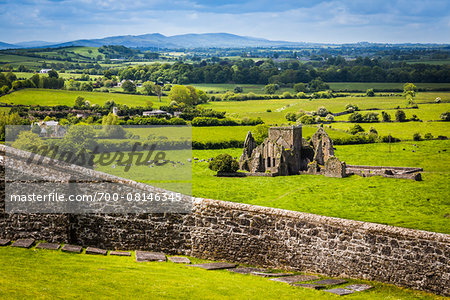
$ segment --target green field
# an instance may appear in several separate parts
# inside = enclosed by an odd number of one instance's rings
[[[99,256],[82,254],[71,254],[58,251],[1,247],[0,252],[0,261],[2,268],[0,275],[0,299],[23,299],[27,298],[38,299],[136,299],[249,299],[336,299],[337,296],[325,292],[295,287],[256,276],[233,273],[225,270],[211,271],[168,262],[135,263],[134,252],[132,257]],[[376,282],[349,279],[349,283],[365,283],[375,286],[371,290],[344,296],[349,299],[439,299],[443,298],[428,293],[401,288]],[[191,258],[193,264],[206,261]]]
[[[193,178],[192,192],[194,196],[272,207],[336,217],[446,233],[450,233],[450,192],[448,184],[450,177],[450,140],[439,141],[405,142],[391,144],[391,153],[388,144],[377,144],[336,146],[336,156],[348,164],[387,166],[421,167],[425,170],[422,175],[424,181],[418,182],[406,179],[384,178],[380,176],[365,178],[356,175],[345,178],[331,178],[320,175],[306,175],[271,177],[226,178],[213,176],[215,173],[208,169],[208,163],[196,161],[192,164]],[[120,168],[109,167],[98,169],[116,175],[152,184],[152,180],[147,181],[142,175],[149,168],[145,166],[135,166],[128,172],[122,172]],[[192,150],[193,157],[206,160],[226,152],[237,158],[242,154],[242,149],[223,149],[221,150]]]
[[[102,105],[109,100],[113,100],[117,103],[132,106],[145,106],[147,101],[149,100],[153,102],[154,107],[158,107],[161,105],[168,105],[167,98],[163,97],[162,102],[159,102],[157,96],[147,96],[116,93],[87,92],[81,91],[51,90],[43,89],[25,89],[0,97],[0,102],[9,104],[22,105],[64,105],[73,106],[76,98],[79,96],[83,97],[92,104],[97,104]]]
[[[359,91],[364,92],[368,89],[383,90],[393,90],[395,89],[401,91],[403,90],[403,83],[369,82],[329,82],[330,88],[335,91],[346,91],[344,90],[353,91]],[[450,83],[416,83],[415,85],[420,89],[450,89]]]

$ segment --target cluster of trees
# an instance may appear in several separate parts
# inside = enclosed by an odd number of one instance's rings
[[[14,73],[10,72],[6,74],[0,73],[0,94],[4,94],[12,90],[17,90],[23,88],[40,88],[57,89],[61,89],[64,85],[64,79],[59,77],[58,73],[54,70],[48,71],[48,76],[39,76],[39,74],[34,74],[31,78],[24,80],[18,80],[17,76]]]
[[[232,82],[240,84],[269,84],[292,85],[298,83],[309,83],[308,87],[311,91],[327,88],[315,85],[314,79],[320,79],[327,82],[440,82],[449,82],[450,74],[450,65],[435,65],[396,63],[366,58],[360,58],[353,61],[348,61],[344,59],[337,59],[316,67],[309,64],[301,64],[297,61],[277,62],[270,60],[255,62],[249,59],[238,61],[223,60],[213,63],[202,62],[193,64],[178,62],[171,65],[167,63],[163,64],[140,65],[120,70],[117,74],[121,80],[137,80],[159,82],[167,82],[179,84],[198,83],[227,83]]]

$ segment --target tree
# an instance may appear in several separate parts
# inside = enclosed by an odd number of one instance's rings
[[[252,133],[256,143],[259,144],[261,144],[268,136],[268,131],[270,127],[269,125],[259,124],[258,126],[257,124],[252,132]]]
[[[372,112],[367,112],[369,113],[365,113],[363,117],[363,122],[371,123],[375,122],[379,122],[379,120],[378,113]]]
[[[347,104],[345,108],[347,112],[354,113],[352,112],[359,111],[359,107],[357,105],[353,104]]]
[[[161,85],[157,84],[156,84],[152,86],[153,90],[153,93],[157,95],[159,100],[159,102],[161,102],[161,98],[163,94],[163,87]]]
[[[381,115],[382,114],[383,123],[384,122],[389,122],[391,121],[391,117],[390,114],[386,113],[387,112],[382,111]]]
[[[400,110],[397,110],[395,114],[396,121],[399,122],[404,122],[408,119],[406,119],[406,115],[404,111]]]
[[[414,103],[414,99],[417,89],[417,88],[414,84],[410,83],[406,83],[403,87],[403,93],[407,101],[407,105],[413,105]]]
[[[154,88],[152,88],[156,85],[153,82],[149,81],[145,82],[144,82],[142,86],[144,90],[144,91],[147,95],[151,95],[154,94]]]
[[[368,89],[366,92],[366,96],[369,97],[374,97],[375,95],[374,90],[372,89]]]
[[[87,83],[88,82],[83,82],[80,87],[80,90],[83,91],[93,91],[93,87],[91,82]]]
[[[322,117],[324,117],[329,113],[327,109],[323,106],[319,107],[317,110],[317,114]]]
[[[320,91],[327,90],[330,88],[329,85],[324,82],[323,81],[319,76],[318,78],[311,80],[308,85],[311,92],[316,92]]]
[[[274,94],[279,88],[278,84],[269,84],[264,87],[264,92],[267,94]]]
[[[48,71],[48,73],[47,73],[49,78],[58,78],[59,76],[60,75],[56,72],[58,71],[56,71],[52,69],[53,70]]]
[[[440,118],[444,121],[450,121],[450,111],[449,111],[442,113],[440,116]]]
[[[363,118],[361,114],[357,112],[352,113],[349,117],[348,120],[348,121],[354,123],[359,123],[363,121]]]
[[[126,80],[122,85],[122,89],[126,92],[132,93],[136,92],[136,87],[134,83],[129,80]]]
[[[223,172],[232,173],[236,172],[239,168],[239,164],[238,163],[231,155],[227,154],[220,154],[217,156],[210,162],[208,167],[212,170],[218,172]]]
[[[74,107],[81,108],[85,103],[85,98],[81,97],[82,96],[78,96],[75,101]]]
[[[235,86],[234,91],[233,89],[234,93],[242,93],[243,92],[243,88],[240,86]]]
[[[39,135],[31,131],[21,131],[19,134],[17,139],[10,145],[14,148],[29,151],[34,149],[35,151],[40,149],[44,144],[43,140],[39,137]]]
[[[191,86],[189,86],[175,85],[175,87],[174,85],[169,93],[169,100],[177,102],[179,104],[183,103],[188,106],[194,106],[198,104],[199,98],[199,97],[195,88]]]
[[[307,88],[305,84],[303,83],[298,83],[294,85],[294,89],[297,93],[300,92],[307,92]]]
[[[355,134],[360,132],[364,132],[364,130],[359,124],[355,124],[354,126],[350,128],[349,132],[353,135],[355,135]]]

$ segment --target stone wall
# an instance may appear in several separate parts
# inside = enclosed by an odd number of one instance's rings
[[[321,216],[304,213],[208,199],[194,199],[192,214],[128,214],[124,215],[88,214],[32,214],[28,215],[6,214],[4,210],[4,185],[0,197],[0,238],[14,239],[28,237],[55,242],[68,242],[85,246],[95,246],[110,249],[137,249],[163,251],[169,254],[184,254],[196,257],[237,262],[266,267],[291,269],[336,276],[375,280],[450,296],[450,235],[422,231]]]

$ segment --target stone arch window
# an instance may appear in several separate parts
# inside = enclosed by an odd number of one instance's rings
[[[275,158],[272,158],[272,166],[275,166]]]
[[[271,167],[271,159],[269,156],[267,159],[267,167]]]

